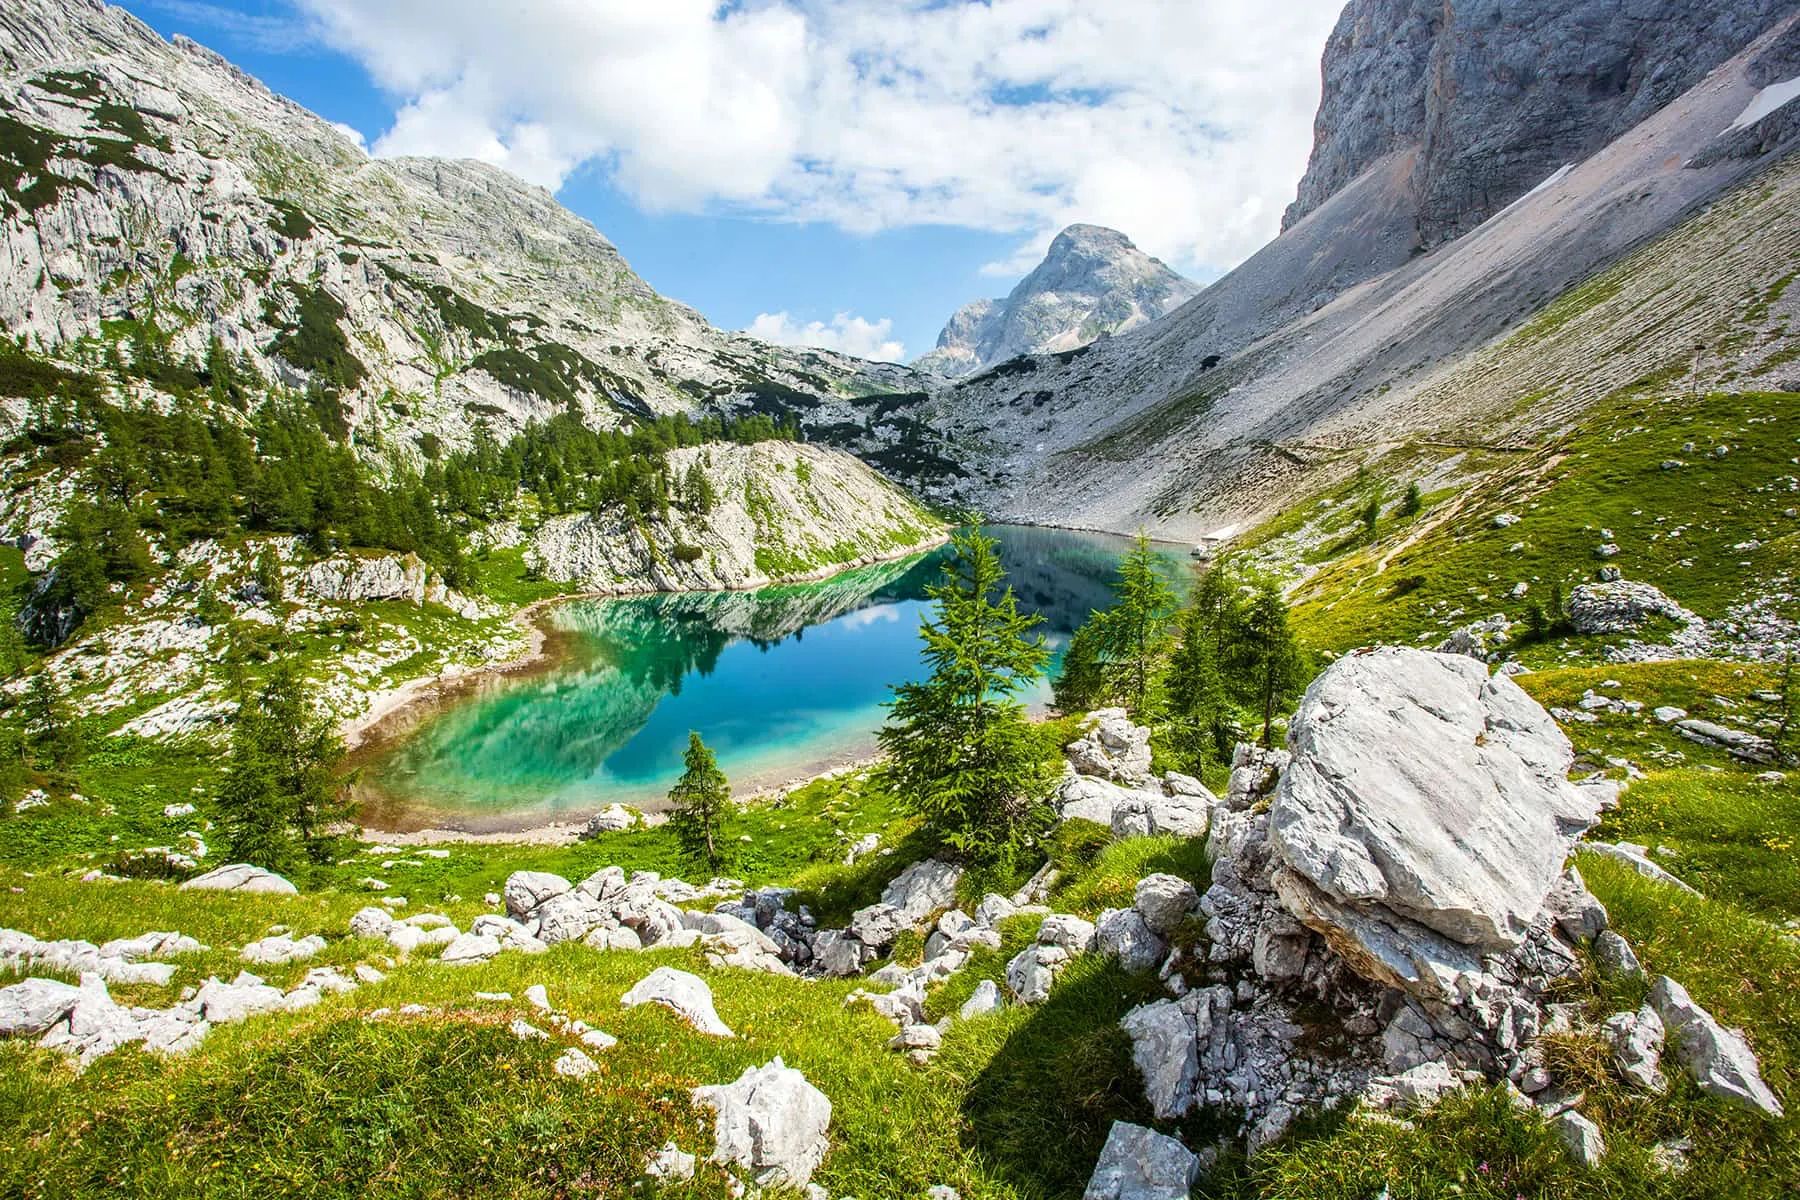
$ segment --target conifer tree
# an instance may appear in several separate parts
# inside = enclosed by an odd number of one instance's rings
[[[1251,698],[1261,713],[1262,723],[1261,741],[1264,746],[1272,745],[1272,727],[1277,710],[1293,699],[1306,680],[1304,658],[1288,624],[1288,610],[1279,590],[1273,583],[1259,584],[1245,614],[1242,629],[1241,653],[1245,678],[1253,693]]]
[[[71,767],[79,756],[80,744],[64,695],[54,676],[47,670],[41,670],[31,678],[22,706],[27,741],[26,748],[33,765],[42,770],[61,772]]]
[[[218,803],[223,819],[227,851],[234,860],[248,862],[276,871],[290,869],[303,857],[315,862],[329,861],[333,846],[332,826],[350,814],[336,771],[344,752],[331,722],[314,711],[309,690],[296,662],[278,658],[257,690],[241,702]]]
[[[690,731],[689,744],[684,756],[685,771],[668,793],[670,803],[669,824],[675,834],[683,856],[690,862],[716,875],[724,862],[723,824],[730,811],[730,796],[727,778],[717,765],[713,751],[706,746],[698,732]]]
[[[1050,654],[1042,637],[1030,634],[1043,618],[1021,613],[995,550],[997,543],[977,526],[954,537],[942,582],[926,589],[938,612],[920,623],[929,678],[896,687],[889,720],[878,738],[888,757],[882,768],[883,783],[924,819],[928,831],[953,851],[975,860],[1001,860],[1035,830],[1045,813],[1043,801],[1053,777],[1051,748],[1029,721],[1017,694],[1040,676]]]
[[[1058,710],[1066,714],[1084,712],[1100,706],[1104,697],[1106,681],[1101,656],[1105,633],[1103,629],[1105,614],[1095,611],[1073,634],[1061,660],[1059,672],[1053,683],[1053,701]]]
[[[1410,483],[1399,510],[1402,516],[1411,516],[1418,514],[1423,509],[1422,489],[1417,481]]]
[[[1234,733],[1230,687],[1226,683],[1230,655],[1242,631],[1243,607],[1235,580],[1227,567],[1221,564],[1209,568],[1194,584],[1189,603],[1181,614],[1179,642],[1171,657],[1166,689],[1171,717],[1201,744],[1210,743],[1216,756],[1223,758],[1229,754]],[[1191,756],[1197,764],[1199,754]]]
[[[1116,601],[1101,623],[1107,669],[1113,680],[1112,694],[1119,697],[1134,715],[1145,716],[1151,706],[1154,678],[1167,645],[1170,626],[1177,609],[1176,593],[1157,568],[1157,557],[1146,536],[1140,531],[1131,549],[1121,559],[1114,588]]]

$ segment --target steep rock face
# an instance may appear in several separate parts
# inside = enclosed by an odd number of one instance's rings
[[[1438,0],[1352,0],[1327,43],[1313,156],[1282,228],[1292,227],[1385,155],[1403,150],[1414,155],[1409,185],[1417,204],[1419,243],[1431,246],[1473,228],[1560,168],[1588,157],[1698,83],[1714,65],[1737,53],[1793,6],[1783,0],[1736,0],[1727,4],[1687,2],[1646,4],[1625,0],[1579,0],[1576,4],[1487,0],[1447,5]]]
[[[214,340],[271,379],[301,389],[314,382],[337,394],[356,442],[416,456],[420,445],[466,446],[478,418],[503,437],[527,421],[571,409],[602,428],[654,413],[752,410],[797,417],[843,444],[875,446],[880,435],[862,400],[920,392],[916,373],[821,351],[781,349],[711,327],[697,312],[657,295],[603,236],[544,192],[480,162],[370,158],[337,130],[187,39],[165,42],[127,13],[94,0],[18,0],[0,13],[0,328],[61,359],[90,369],[147,341],[162,343],[175,362],[200,363]],[[24,413],[16,401],[5,410],[14,426]]]
[[[1004,298],[975,300],[954,314],[940,335],[936,348],[915,362],[917,368],[952,377],[971,374],[1025,354],[1054,353],[1078,349],[1100,337],[1125,332],[1173,310],[1196,294],[1198,287],[1134,245],[1123,233],[1096,225],[1078,224],[1067,227],[1053,240],[1044,260]]]
[[[690,513],[673,508],[664,520],[634,520],[619,506],[602,512],[551,518],[532,534],[526,556],[546,578],[577,583],[589,590],[610,593],[754,588],[771,582],[823,575],[854,566],[909,554],[942,541],[942,525],[875,472],[841,452],[795,443],[767,442],[747,446],[711,445],[673,451],[667,456],[671,475],[679,480],[698,463],[718,497],[709,513]]]
[[[1428,148],[1364,139],[1373,159],[1273,242],[1170,316],[1062,358],[1041,356],[964,380],[936,401],[939,425],[962,428],[967,494],[997,516],[1195,537],[1253,516],[1347,460],[1341,453],[1411,435],[1528,439],[1630,381],[1686,363],[1696,342],[1745,345],[1735,369],[1748,378],[1768,371],[1800,296],[1785,297],[1751,316],[1736,297],[1759,292],[1800,265],[1800,229],[1788,217],[1800,179],[1789,152],[1800,140],[1793,102],[1756,116],[1800,70],[1799,18],[1787,16],[1657,112],[1564,171],[1564,158],[1476,228],[1438,246],[1423,245],[1415,178]],[[1636,268],[1533,319],[1585,280],[1621,267],[1628,255]],[[1698,28],[1712,16],[1674,5],[1673,14]],[[1751,22],[1759,4],[1734,5],[1733,21]],[[1598,121],[1627,119],[1603,103]]]

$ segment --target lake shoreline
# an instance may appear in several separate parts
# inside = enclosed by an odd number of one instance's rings
[[[510,619],[526,633],[526,648],[503,661],[472,667],[457,666],[372,693],[366,710],[341,722],[337,733],[347,749],[351,768],[413,732],[429,715],[461,700],[477,686],[501,677],[524,675],[553,668],[559,661],[561,633],[544,625],[543,615],[555,606],[575,602],[653,596],[757,591],[769,588],[827,581],[857,569],[913,558],[937,550],[949,541],[952,531],[948,526],[939,535],[888,554],[867,555],[827,568],[733,588],[704,590],[621,587],[568,593],[532,601],[510,614]],[[388,827],[378,818],[364,826],[370,832],[390,837],[408,836],[416,831]],[[505,831],[444,831],[502,838]]]

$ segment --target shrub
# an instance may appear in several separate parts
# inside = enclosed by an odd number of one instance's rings
[[[672,550],[672,555],[675,560],[682,563],[694,563],[704,557],[704,551],[702,547],[686,543],[677,543]]]

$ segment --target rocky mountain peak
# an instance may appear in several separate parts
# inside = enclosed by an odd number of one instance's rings
[[[935,349],[917,361],[917,367],[950,377],[969,375],[1018,355],[1073,350],[1101,336],[1124,332],[1171,311],[1199,292],[1197,286],[1139,248],[1123,233],[1103,226],[1079,223],[1064,228],[1052,241],[1044,259],[1004,298],[975,300],[959,309],[945,326]]]

